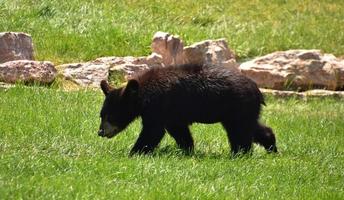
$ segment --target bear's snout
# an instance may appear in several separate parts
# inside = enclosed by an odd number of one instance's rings
[[[113,137],[123,130],[123,128],[120,128],[111,124],[111,123],[102,120],[102,122],[99,129],[98,134],[98,136],[109,138],[112,138]]]
[[[278,151],[276,145],[271,145],[270,148],[267,149],[267,152],[270,153],[278,153]]]
[[[98,136],[104,137],[105,135],[105,131],[102,129],[101,128],[98,132]]]

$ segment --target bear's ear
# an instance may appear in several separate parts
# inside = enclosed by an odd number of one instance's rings
[[[126,87],[123,95],[126,96],[132,96],[136,94],[137,94],[137,93],[139,89],[139,84],[137,80],[136,80],[133,79],[129,80]]]
[[[100,86],[105,96],[108,95],[108,94],[113,88],[106,82],[108,81],[102,80],[100,84]]]

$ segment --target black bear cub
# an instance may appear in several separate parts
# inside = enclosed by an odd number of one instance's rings
[[[101,110],[101,123],[98,136],[111,138],[123,130],[136,118],[142,116],[142,130],[135,144],[131,150],[130,154],[151,152],[159,143],[165,134],[165,130],[174,138],[178,146],[187,152],[193,151],[194,143],[189,127],[193,122],[204,123],[214,123],[221,122],[227,133],[232,152],[234,155],[240,152],[245,153],[250,152],[253,142],[260,144],[269,152],[277,152],[275,136],[272,129],[258,122],[262,104],[265,105],[263,97],[255,82],[236,71],[221,67],[203,65],[182,65],[175,66],[152,68],[137,75],[130,80],[125,87],[113,88],[105,81],[101,81],[101,88],[106,97]]]

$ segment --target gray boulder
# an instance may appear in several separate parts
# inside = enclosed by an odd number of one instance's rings
[[[28,83],[42,83],[46,84],[54,81],[57,75],[57,70],[51,62],[45,61],[18,60],[15,60],[0,64],[0,82],[11,83],[21,82]]]
[[[235,69],[238,69],[238,64],[236,63],[235,56],[234,52],[229,49],[227,43],[225,39],[220,39],[216,40],[207,40],[196,43],[190,46],[185,47],[183,51],[183,57],[184,63],[199,64],[203,64],[218,65]]]
[[[19,60],[34,60],[34,53],[32,39],[30,35],[24,33],[6,32],[1,32],[0,35],[0,63],[3,63],[8,61]]]
[[[118,81],[114,84],[120,84],[130,77],[130,76],[139,71],[155,66],[161,66],[162,59],[160,55],[152,54],[151,56],[145,57],[105,57],[99,58],[93,61],[84,63],[78,63],[66,64],[58,66],[62,71],[65,78],[74,82],[81,86],[86,87],[91,87],[98,88],[101,80]]]
[[[162,32],[156,32],[153,37],[151,46],[152,52],[158,54],[162,56],[162,64],[165,66],[174,65],[178,65],[183,64],[183,51],[184,45],[182,40],[177,36],[172,35],[168,33]]]
[[[177,36],[172,35],[168,33],[161,32],[157,32],[153,37],[152,44],[151,43],[152,52],[161,55],[162,59],[162,64],[165,66],[171,65],[192,64],[204,64],[219,65],[236,69],[240,66],[236,63],[235,56],[234,52],[228,48],[228,45],[225,39],[211,40],[207,40],[196,43],[189,46],[184,47],[183,41]]]
[[[319,50],[290,50],[286,51],[280,51],[269,54],[265,56],[259,57],[250,61],[243,63],[239,67],[242,73],[254,80],[260,87],[281,90],[307,90],[316,88],[334,90],[339,90],[344,88],[344,60],[341,60],[330,54],[324,54]]]

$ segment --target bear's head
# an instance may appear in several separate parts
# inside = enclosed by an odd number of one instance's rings
[[[104,79],[100,85],[105,97],[104,103],[100,113],[101,120],[101,124],[98,133],[99,136],[110,138],[114,136],[126,128],[137,116],[137,112],[136,108],[137,102],[139,85],[136,80],[130,80],[125,87],[115,88],[111,87]]]

